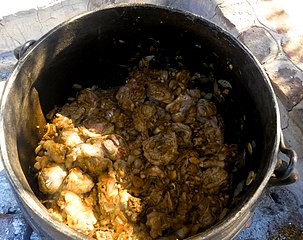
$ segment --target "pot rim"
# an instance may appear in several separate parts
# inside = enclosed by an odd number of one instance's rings
[[[186,15],[186,17],[190,17],[195,20],[209,23],[214,28],[218,30],[225,35],[246,53],[262,75],[267,86],[272,95],[273,106],[276,112],[275,130],[276,134],[274,143],[274,147],[272,151],[273,161],[263,179],[257,189],[252,193],[252,197],[246,200],[240,205],[231,210],[236,214],[230,214],[221,221],[203,232],[193,236],[189,239],[206,239],[209,237],[213,237],[227,229],[231,226],[235,227],[237,226],[232,224],[248,212],[249,214],[265,188],[275,168],[280,140],[281,131],[280,124],[280,116],[279,109],[275,93],[266,72],[256,58],[246,46],[238,40],[235,37],[212,21],[205,18],[194,13],[166,6],[151,4],[123,3],[125,4],[111,4],[95,11],[90,11],[79,15],[63,22],[42,36],[32,48],[18,62],[5,85],[2,95],[0,110],[0,140],[1,158],[9,180],[18,198],[21,198],[27,208],[31,209],[35,214],[42,218],[43,221],[51,225],[52,228],[58,229],[65,234],[76,239],[87,239],[87,236],[72,229],[63,223],[54,220],[43,205],[35,195],[26,181],[26,186],[20,181],[20,177],[13,170],[8,156],[9,150],[7,149],[4,131],[4,115],[3,111],[10,91],[19,71],[20,71],[32,52],[34,52],[41,42],[46,41],[48,37],[54,33],[59,29],[68,25],[72,22],[76,21],[86,16],[109,9],[116,8],[127,8],[131,7],[146,8],[156,8],[178,14]],[[230,231],[235,235],[242,229],[240,227],[233,232],[232,228]],[[36,230],[40,230],[32,226]]]

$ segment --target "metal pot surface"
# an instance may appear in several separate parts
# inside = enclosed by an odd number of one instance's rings
[[[45,114],[55,106],[64,103],[69,96],[73,94],[70,89],[73,83],[79,83],[87,87],[96,84],[103,88],[122,85],[127,71],[122,65],[127,65],[133,54],[139,52],[145,56],[151,43],[156,44],[162,56],[172,56],[178,51],[183,53],[185,67],[195,70],[203,67],[204,62],[212,63],[220,76],[227,77],[238,93],[238,108],[252,120],[248,122],[247,135],[243,137],[243,143],[254,140],[257,146],[253,156],[247,160],[247,168],[255,171],[257,176],[240,203],[221,221],[212,227],[189,239],[231,239],[240,231],[251,214],[258,199],[269,181],[276,184],[290,183],[296,179],[296,175],[292,173],[296,159],[295,151],[286,148],[281,137],[280,118],[276,98],[269,80],[259,63],[245,47],[229,34],[209,21],[189,13],[167,8],[150,5],[142,4],[138,5],[123,5],[84,14],[58,26],[32,45],[30,50],[21,57],[7,83],[2,97],[0,127],[1,153],[7,174],[25,215],[32,227],[41,234],[51,239],[87,239],[87,237],[53,219],[38,199],[37,181],[32,168],[35,160],[34,149],[43,134],[43,127],[46,123]],[[286,153],[290,159],[289,163],[278,163],[277,156],[280,147],[281,151]],[[227,126],[232,140],[233,116],[226,112]]]

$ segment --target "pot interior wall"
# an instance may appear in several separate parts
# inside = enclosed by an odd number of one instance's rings
[[[6,108],[13,108],[12,115],[6,121],[14,120],[18,141],[17,146],[20,163],[26,178],[34,192],[38,194],[36,181],[31,167],[34,163],[34,149],[42,135],[45,122],[45,116],[55,105],[59,106],[66,102],[68,97],[76,95],[71,87],[75,82],[89,88],[95,84],[102,88],[118,86],[125,82],[129,66],[138,64],[138,58],[154,54],[160,60],[153,63],[155,67],[163,67],[180,68],[188,69],[193,73],[198,72],[207,74],[210,70],[203,63],[213,64],[212,71],[217,79],[226,79],[233,85],[233,97],[231,101],[220,107],[220,111],[225,121],[225,141],[239,143],[243,149],[247,142],[255,141],[257,148],[252,157],[247,157],[247,169],[238,178],[245,177],[250,169],[258,172],[258,177],[252,187],[252,191],[256,190],[266,174],[272,163],[274,145],[276,138],[276,111],[273,98],[268,85],[255,62],[240,45],[215,26],[203,20],[196,19],[180,13],[159,8],[151,8],[144,5],[130,8],[120,7],[90,14],[64,25],[45,36],[23,61],[23,65],[16,74],[16,78],[10,93],[15,100],[7,103]],[[244,132],[239,133],[240,119],[246,116]]]

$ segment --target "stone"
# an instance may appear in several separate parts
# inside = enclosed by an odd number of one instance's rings
[[[301,69],[303,69],[303,47],[302,49],[303,43],[303,32],[294,32],[296,33],[291,33],[291,38],[289,35],[285,36],[282,40],[282,46],[283,50],[289,59]]]
[[[40,235],[34,231],[33,231],[30,237],[30,240],[45,240],[45,238]]]
[[[23,216],[20,208],[17,201],[16,202],[15,196],[7,178],[5,170],[1,169],[0,174],[0,233],[1,239],[10,240],[25,240],[29,239],[36,240],[40,240],[43,238],[39,238],[39,235],[33,233],[31,228]]]
[[[288,110],[289,111],[301,101],[303,97],[303,93],[302,84],[303,76],[302,72],[303,68],[303,52],[301,47],[303,43],[303,32],[302,28],[303,20],[301,12],[297,8],[300,3],[299,0],[294,0],[291,4],[282,0],[261,1],[247,0],[219,0],[218,6],[229,21],[234,24],[236,29],[240,32],[238,39],[243,42],[263,65],[271,81],[277,95]]]
[[[292,0],[291,2],[283,0],[273,0],[271,1],[251,1],[255,13],[258,19],[261,24],[269,29],[278,34],[283,35],[287,34],[295,28],[302,29],[301,27],[303,23],[302,14],[300,10],[301,0]]]
[[[271,35],[268,30],[262,27],[254,26],[244,31],[238,36],[239,40],[245,44],[259,61],[262,64],[270,60],[274,59],[278,52],[278,47],[277,43],[273,37]]]
[[[243,229],[239,235],[237,236],[236,240],[259,239],[275,239],[271,237],[276,234],[276,231],[279,227],[284,225],[291,221],[293,224],[300,225],[300,221],[303,221],[301,213],[297,210],[295,206],[299,203],[298,197],[286,188],[273,187],[271,188],[266,188],[262,196],[260,199],[252,217],[251,225]],[[281,237],[280,239],[289,239]]]
[[[1,239],[13,240],[25,240],[29,239],[32,233],[32,229],[31,228],[23,217],[24,216],[20,213],[21,214],[10,214],[0,215],[0,233]]]
[[[271,81],[277,95],[280,99],[288,111],[292,109],[296,105],[303,99],[303,88],[302,84],[303,78],[303,72],[299,70],[296,66],[289,61],[285,60],[276,60],[276,61],[263,65]]]
[[[46,33],[61,23],[71,18],[81,14],[88,11],[86,2],[81,0],[66,0],[58,2],[53,1],[53,5],[49,6],[46,8],[39,7],[35,8],[27,9],[27,11],[22,11],[0,18],[0,53],[8,50],[12,50],[27,41],[32,39],[37,40]],[[91,6],[91,10],[95,10],[95,8]]]
[[[18,204],[16,200],[12,189],[7,178],[7,176],[5,170],[1,170],[0,173],[0,215],[9,214],[17,214],[21,213],[21,209],[20,209]]]
[[[293,108],[291,112],[289,112],[289,117],[295,122],[302,132],[303,132],[303,126],[302,122],[303,116],[303,101],[302,101],[295,106]]]
[[[13,68],[17,61],[12,52],[11,51],[9,52],[0,53],[0,82],[3,81],[7,80],[13,69]],[[2,88],[0,88],[0,93],[2,93]]]
[[[247,29],[252,26],[255,25],[256,19],[253,9],[249,1],[245,0],[224,0],[226,1],[221,1],[218,5],[223,14],[235,27],[239,32],[241,32],[246,29]]]
[[[6,16],[3,16],[0,23],[0,39],[2,40],[0,43],[0,52],[3,51],[12,50],[28,40],[32,39],[36,40],[59,24],[73,17],[86,12],[96,10],[117,4],[134,3],[142,3],[142,1],[116,0],[91,0],[86,3],[80,0],[67,0],[57,3],[53,1],[53,5],[49,6],[46,8],[38,7]],[[185,10],[204,17],[212,21],[224,29],[235,35],[236,35],[235,25],[225,16],[221,8],[218,8],[218,3],[214,0],[209,0],[205,1],[195,0],[189,2],[185,2],[181,0],[172,1],[164,0],[148,0],[143,3],[155,4]]]

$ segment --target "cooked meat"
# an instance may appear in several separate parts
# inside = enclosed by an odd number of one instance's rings
[[[216,107],[214,103],[208,100],[204,99],[200,99],[197,104],[197,120],[203,123],[203,120],[210,117],[215,116],[217,115],[217,111]]]
[[[114,238],[113,239],[112,233],[108,232],[110,231],[105,231],[99,230],[97,231],[96,232],[96,239],[101,240],[113,240]]]
[[[141,199],[133,196],[126,191],[120,191],[119,194],[120,201],[119,203],[119,207],[128,219],[129,221],[133,222],[137,222],[139,219],[139,217],[143,210],[143,205],[142,207]]]
[[[61,132],[60,133],[59,140],[60,138],[60,143],[61,143],[69,147],[73,147],[78,144],[83,143],[83,141],[80,135],[79,136],[79,132],[78,128],[73,127],[69,127],[67,128],[63,128]]]
[[[162,165],[167,165],[172,162],[177,158],[178,150],[177,140],[176,135],[174,132],[161,132],[156,135],[151,137],[143,142],[143,145],[144,155],[149,162],[157,166]]]
[[[59,196],[59,198],[57,202],[59,207],[65,212],[66,216],[66,224],[72,228],[81,232],[88,235],[92,235],[94,231],[94,226],[97,222],[97,220],[94,214],[93,209],[83,202],[83,200],[76,194],[72,192],[68,191],[62,191]]]
[[[70,191],[79,195],[80,194],[89,193],[94,186],[94,184],[93,180],[89,175],[85,173],[79,168],[72,168],[65,179],[64,183],[62,188],[65,190]]]
[[[39,190],[44,193],[47,194],[53,194],[57,192],[60,188],[63,182],[63,181],[67,174],[63,167],[57,164],[52,166],[44,168],[38,173],[38,178]]]
[[[106,120],[101,118],[92,118],[91,116],[91,118],[84,121],[83,120],[83,125],[88,129],[96,133],[103,134],[110,134],[114,133],[114,125]]]
[[[67,154],[66,157],[66,167],[69,169],[73,167],[74,166],[78,166],[83,170],[90,173],[91,174],[97,175],[99,174],[108,168],[111,164],[111,160],[110,160],[104,156],[104,152],[101,148],[91,144],[87,143],[81,143],[72,148]]]
[[[132,79],[124,86],[120,87],[120,88],[116,96],[117,101],[120,107],[124,110],[129,111],[133,111],[135,107],[144,102],[146,96],[145,92],[145,88],[143,84],[138,84],[136,80]]]
[[[151,101],[157,101],[162,102],[167,104],[173,101],[173,95],[170,90],[168,86],[166,84],[157,82],[150,82],[152,83],[148,83],[147,91],[147,95]]]
[[[77,123],[81,121],[85,115],[86,109],[78,104],[79,103],[73,102],[72,103],[64,105],[61,111],[61,113],[62,115],[70,118],[73,119],[73,122],[77,122]]]
[[[191,140],[192,134],[192,130],[188,125],[181,123],[173,123],[172,126],[172,130],[176,133],[177,137],[178,146],[183,147],[190,147],[192,144]]]
[[[173,102],[169,103],[166,107],[166,111],[167,111],[173,114],[177,113],[181,113],[184,117],[192,105],[195,105],[195,101],[194,98],[193,98],[187,94],[180,94]]]
[[[47,195],[49,212],[58,220],[81,232],[97,239],[182,239],[193,235],[210,227],[222,218],[228,211],[233,174],[241,158],[237,145],[224,143],[223,121],[219,114],[215,103],[208,99],[203,98],[206,94],[203,89],[192,86],[192,82],[199,74],[190,77],[190,71],[171,69],[160,70],[149,67],[149,62],[154,56],[148,56],[140,61],[139,65],[130,71],[125,85],[118,88],[103,90],[96,87],[82,89],[74,100],[49,112],[50,121],[45,128],[45,133],[35,150],[36,160],[35,167],[37,174],[40,191]]]
[[[150,232],[150,236],[153,238],[157,238],[161,236],[163,231],[171,227],[172,217],[164,213],[158,212],[153,211],[147,215],[147,220],[146,225],[151,228]]]
[[[134,123],[134,127],[137,131],[142,133],[148,135],[148,130],[150,130],[154,125],[157,119],[157,114],[156,116],[157,110],[156,106],[150,103],[144,103],[146,104],[139,105],[134,111],[132,115],[133,123]]]
[[[97,146],[95,147],[100,147],[103,150],[104,156],[114,161],[117,160],[121,159],[125,159],[127,155],[127,148],[126,144],[124,140],[121,136],[114,134],[110,134],[112,135],[106,135],[102,136],[101,141],[99,146],[94,143],[93,144]]]
[[[209,168],[204,171],[201,176],[202,181],[205,191],[212,194],[216,194],[220,192],[220,190],[225,190],[223,189],[231,185],[229,183],[228,175],[227,171],[220,167],[211,167],[213,168]]]
[[[216,117],[211,117],[205,121],[204,126],[203,124],[204,135],[207,140],[207,142],[211,144],[214,143],[221,145],[223,144],[224,140],[223,128],[222,126],[221,119]]]
[[[45,149],[45,155],[49,156],[49,159],[57,163],[64,163],[65,159],[66,150],[65,145],[58,143],[57,143],[52,140],[46,140],[43,145],[43,149]]]

